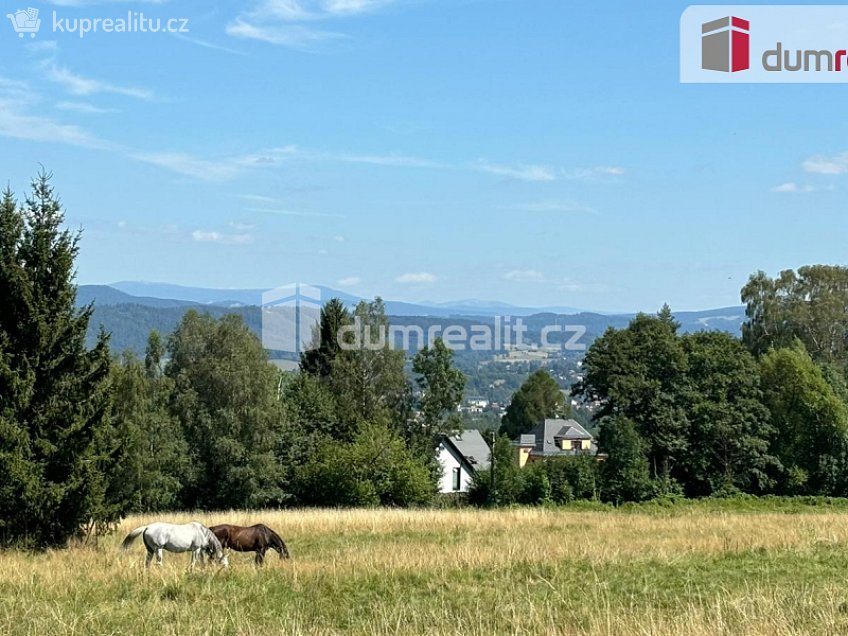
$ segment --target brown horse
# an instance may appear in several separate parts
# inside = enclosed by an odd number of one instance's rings
[[[248,527],[225,524],[212,526],[208,529],[218,538],[224,548],[228,548],[240,552],[255,552],[255,565],[263,565],[266,551],[270,548],[278,552],[281,559],[290,557],[286,544],[277,533],[263,524],[258,524]]]

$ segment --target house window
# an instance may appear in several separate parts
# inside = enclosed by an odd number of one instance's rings
[[[452,487],[454,491],[459,491],[461,483],[461,470],[458,466],[452,469]]]

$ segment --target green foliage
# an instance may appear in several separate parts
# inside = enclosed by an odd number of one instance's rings
[[[599,443],[600,450],[609,456],[602,463],[600,470],[601,499],[618,504],[627,501],[641,501],[649,498],[653,491],[644,441],[639,434],[634,423],[626,417],[620,416],[605,421],[601,427]]]
[[[800,267],[797,272],[785,269],[773,280],[761,271],[753,274],[741,292],[742,301],[746,304],[747,320],[742,329],[744,342],[751,352],[760,357],[772,348],[792,347],[796,338],[802,342],[814,361],[821,363],[835,363],[844,373],[848,367],[848,267],[821,265]]]
[[[518,466],[515,448],[506,436],[502,435],[496,438],[493,451],[494,463],[494,489],[491,469],[475,473],[469,493],[469,502],[476,505],[511,505],[515,504],[536,505],[550,503],[563,504],[578,500],[588,500],[596,498],[597,484],[597,459],[589,456],[558,457],[530,463],[522,469]]]
[[[538,468],[544,470],[551,484],[552,490],[551,500],[556,503],[568,503],[574,500],[591,500],[597,497],[598,484],[597,483],[599,464],[596,457],[588,456],[574,456],[572,457],[556,457],[533,463],[530,468]]]
[[[287,375],[283,380],[280,387],[285,420],[304,436],[322,435],[334,438],[341,438],[346,433],[338,427],[339,419],[336,414],[336,405],[334,397],[327,385],[314,375],[302,372],[297,374]]]
[[[760,493],[768,491],[773,485],[772,474],[779,463],[770,452],[769,440],[773,432],[767,410],[763,404],[757,363],[740,342],[728,334],[717,332],[701,332],[683,337],[682,342],[687,359],[687,378],[686,411],[689,424],[687,451],[681,473],[689,494],[700,496],[720,491],[738,490]]]
[[[304,464],[295,471],[295,490],[301,502],[308,505],[337,506],[374,506],[378,505],[399,506],[425,505],[432,501],[435,490],[426,464],[411,454],[401,437],[384,426],[375,424],[363,426],[352,442],[344,444],[329,438],[324,439]]]
[[[302,371],[317,377],[326,378],[331,374],[334,362],[340,354],[343,337],[343,329],[352,323],[350,313],[339,298],[333,298],[322,307],[320,314],[320,320],[313,335],[313,348],[302,354],[300,365]]]
[[[453,366],[453,352],[448,349],[441,338],[437,338],[432,347],[424,346],[413,359],[412,369],[417,376],[416,381],[422,393],[419,403],[422,433],[428,438],[458,429],[458,418],[449,418],[461,402],[465,387],[465,376]]]
[[[524,487],[524,481],[522,472],[516,461],[515,451],[508,437],[504,435],[498,435],[495,439],[491,452],[492,469],[475,471],[469,491],[469,502],[478,505],[507,505],[515,503],[519,500]]]
[[[676,334],[677,326],[666,307],[657,317],[638,314],[625,330],[610,329],[588,349],[584,362],[585,379],[575,387],[574,393],[590,400],[601,400],[602,406],[596,418],[612,415],[624,415],[633,421],[647,445],[646,451],[653,474],[674,473],[687,452],[689,422],[686,410],[687,375],[688,365],[681,338]]]
[[[362,335],[359,342],[347,343],[345,349],[339,352],[332,364],[331,373],[327,379],[328,385],[336,400],[340,438],[349,440],[353,439],[362,427],[369,423],[376,423],[401,428],[409,417],[410,387],[404,368],[405,356],[403,351],[392,349],[388,337],[389,323],[382,300],[378,298],[372,302],[360,301],[353,314],[355,330]]]
[[[515,394],[503,418],[500,433],[514,439],[520,435],[528,432],[547,418],[567,417],[569,409],[565,402],[564,394],[556,382],[545,369],[540,369],[533,373],[524,383]]]
[[[848,494],[848,406],[842,401],[801,344],[797,343],[793,348],[770,351],[763,356],[761,363],[762,385],[765,403],[771,414],[771,424],[775,431],[772,450],[780,459],[783,469],[780,479],[779,492],[787,494],[817,494],[840,495]]]
[[[150,363],[156,356],[156,347],[159,340],[154,336],[144,364],[127,352],[112,369],[111,445],[116,449],[116,461],[109,473],[109,499],[113,501],[126,501],[134,512],[147,512],[178,509],[182,504],[181,496],[184,482],[191,469],[188,449],[179,421],[172,416],[168,407],[173,387],[170,379],[157,373],[158,365]]]
[[[529,505],[542,505],[548,503],[552,500],[552,486],[546,472],[542,466],[531,466],[522,474],[522,487],[518,497],[517,503]]]
[[[283,501],[286,495],[282,488],[283,474],[275,455],[281,420],[280,406],[277,397],[278,373],[269,363],[261,344],[238,316],[230,315],[218,320],[189,310],[167,344],[170,357],[165,373],[174,383],[171,408],[181,423],[191,455],[193,468],[185,494],[185,504],[191,507],[216,508],[255,507]]]
[[[65,217],[50,184],[50,175],[43,173],[33,181],[31,195],[22,207],[7,189],[0,204],[0,363],[0,544],[24,543],[36,546],[61,546],[85,525],[101,527],[115,520],[122,510],[107,503],[105,472],[113,462],[103,441],[107,434],[109,395],[109,357],[107,336],[101,333],[93,350],[86,349],[85,340],[92,307],[75,309],[74,262],[78,254],[79,236],[61,229]]]

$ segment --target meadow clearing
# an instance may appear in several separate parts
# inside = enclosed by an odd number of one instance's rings
[[[586,508],[483,510],[304,510],[156,516],[171,521],[232,522],[243,526],[262,521],[280,531],[294,556],[286,562],[269,552],[264,569],[254,567],[251,554],[232,554],[229,570],[211,566],[188,572],[188,555],[166,554],[164,567],[144,570],[141,544],[123,554],[117,547],[126,532],[155,518],[132,517],[96,548],[82,547],[36,554],[13,551],[0,552],[0,633],[13,635],[106,634],[459,634],[589,634],[593,635],[848,634],[848,508],[790,506],[786,509],[755,506],[747,511],[720,505],[690,505],[667,509],[651,507],[615,511]]]

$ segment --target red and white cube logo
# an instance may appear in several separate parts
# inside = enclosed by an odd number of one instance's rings
[[[702,24],[702,69],[725,72],[736,72],[750,69],[750,24],[748,20],[733,16],[729,16]]]

